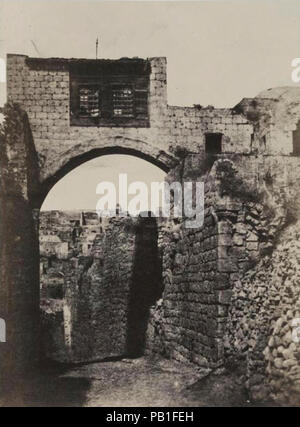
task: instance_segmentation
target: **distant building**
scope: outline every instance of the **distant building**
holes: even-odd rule
[[[69,253],[69,246],[68,242],[62,242],[60,238],[56,235],[41,235],[40,238],[40,252],[41,256],[49,256],[54,255],[58,257],[60,259],[67,258]]]

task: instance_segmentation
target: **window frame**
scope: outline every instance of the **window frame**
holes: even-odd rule
[[[97,119],[101,117],[102,107],[101,98],[102,100],[102,94],[101,87],[97,84],[90,84],[86,83],[88,84],[80,84],[78,87],[78,96],[79,114],[81,118],[97,118]],[[88,88],[86,89],[94,88],[92,89],[97,88],[98,92],[98,109],[99,111],[98,116],[88,115],[90,114],[83,115],[81,112],[81,97],[80,90],[84,88]]]
[[[95,127],[150,127],[149,116],[149,91],[150,79],[145,80],[143,86],[134,80],[139,78],[139,76],[93,76],[85,75],[81,76],[76,75],[70,78],[70,125],[86,127],[90,126]],[[80,112],[80,89],[84,87],[99,88],[99,115],[94,117],[89,115],[82,115]],[[129,102],[132,113],[118,115],[114,113],[114,109],[113,91],[128,88],[132,90],[132,100]],[[120,102],[120,111],[122,108],[122,102]]]
[[[119,83],[114,84],[115,83],[111,84],[110,90],[112,106],[111,114],[114,119],[134,119],[136,118],[135,101],[135,88],[133,84],[131,83],[127,84],[123,83],[119,84]],[[114,94],[115,92],[119,92],[123,89],[120,88],[126,89],[130,89],[132,93],[131,106],[132,114],[126,114],[116,115],[114,111],[118,109],[122,110],[123,108],[119,101],[120,106],[119,104],[118,108],[115,108],[114,101]],[[121,89],[116,89],[118,87]]]

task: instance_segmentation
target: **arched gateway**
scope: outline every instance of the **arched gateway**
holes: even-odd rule
[[[1,165],[0,218],[1,262],[0,316],[6,323],[6,343],[0,342],[0,374],[27,371],[39,357],[39,255],[36,219],[41,203],[55,183],[76,166],[97,156],[114,153],[135,155],[151,162],[168,172],[168,181],[205,181],[205,220],[202,228],[185,230],[184,222],[165,230],[162,274],[165,289],[160,306],[155,306],[149,324],[148,351],[211,368],[221,366],[228,355],[247,358],[248,353],[259,361],[263,350],[253,351],[248,338],[250,328],[261,337],[261,342],[266,343],[270,334],[267,327],[261,333],[252,320],[247,333],[235,327],[232,301],[239,307],[250,306],[250,301],[240,301],[236,291],[247,270],[255,265],[270,242],[267,228],[260,227],[262,200],[254,196],[267,188],[269,196],[290,184],[290,194],[293,198],[299,181],[292,171],[299,169],[299,159],[293,144],[293,133],[299,120],[299,103],[290,102],[286,91],[280,90],[251,99],[245,99],[233,109],[215,109],[211,107],[177,107],[167,105],[166,58],[104,60],[31,58],[21,55],[7,55],[7,82],[8,104],[4,110],[6,118],[1,134],[0,159]],[[280,120],[280,105],[291,113],[283,124]],[[274,122],[277,110],[279,120]],[[245,344],[237,347],[240,341]]]

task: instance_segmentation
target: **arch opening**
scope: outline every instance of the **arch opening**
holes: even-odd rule
[[[69,173],[86,162],[103,156],[114,155],[123,155],[132,156],[138,159],[144,160],[166,173],[177,163],[177,160],[165,152],[159,151],[155,156],[151,155],[146,152],[134,149],[134,148],[118,146],[113,146],[111,147],[104,147],[90,150],[79,155],[73,157],[65,163],[52,175],[46,178],[43,182],[39,194],[34,197],[34,204],[39,208],[42,206],[49,193],[54,186]]]
[[[97,157],[72,170],[53,186],[43,203],[40,213],[40,244],[41,300],[43,331],[43,353],[47,358],[63,362],[87,362],[111,357],[127,355],[137,357],[144,353],[145,348],[147,324],[151,306],[162,296],[162,258],[159,246],[160,218],[148,218],[125,216],[101,217],[96,211],[97,194],[95,190],[99,180],[110,180],[118,186],[117,177],[119,173],[127,173],[129,184],[137,180],[145,182],[148,187],[154,181],[162,182],[166,174],[162,169],[140,158],[121,154]],[[124,214],[123,206],[118,206],[118,210]]]

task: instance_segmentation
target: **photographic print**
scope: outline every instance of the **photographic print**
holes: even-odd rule
[[[99,407],[103,422],[139,424],[161,422],[199,423],[202,407],[300,406],[300,9],[298,0],[115,1],[86,0],[0,0],[0,407]]]

